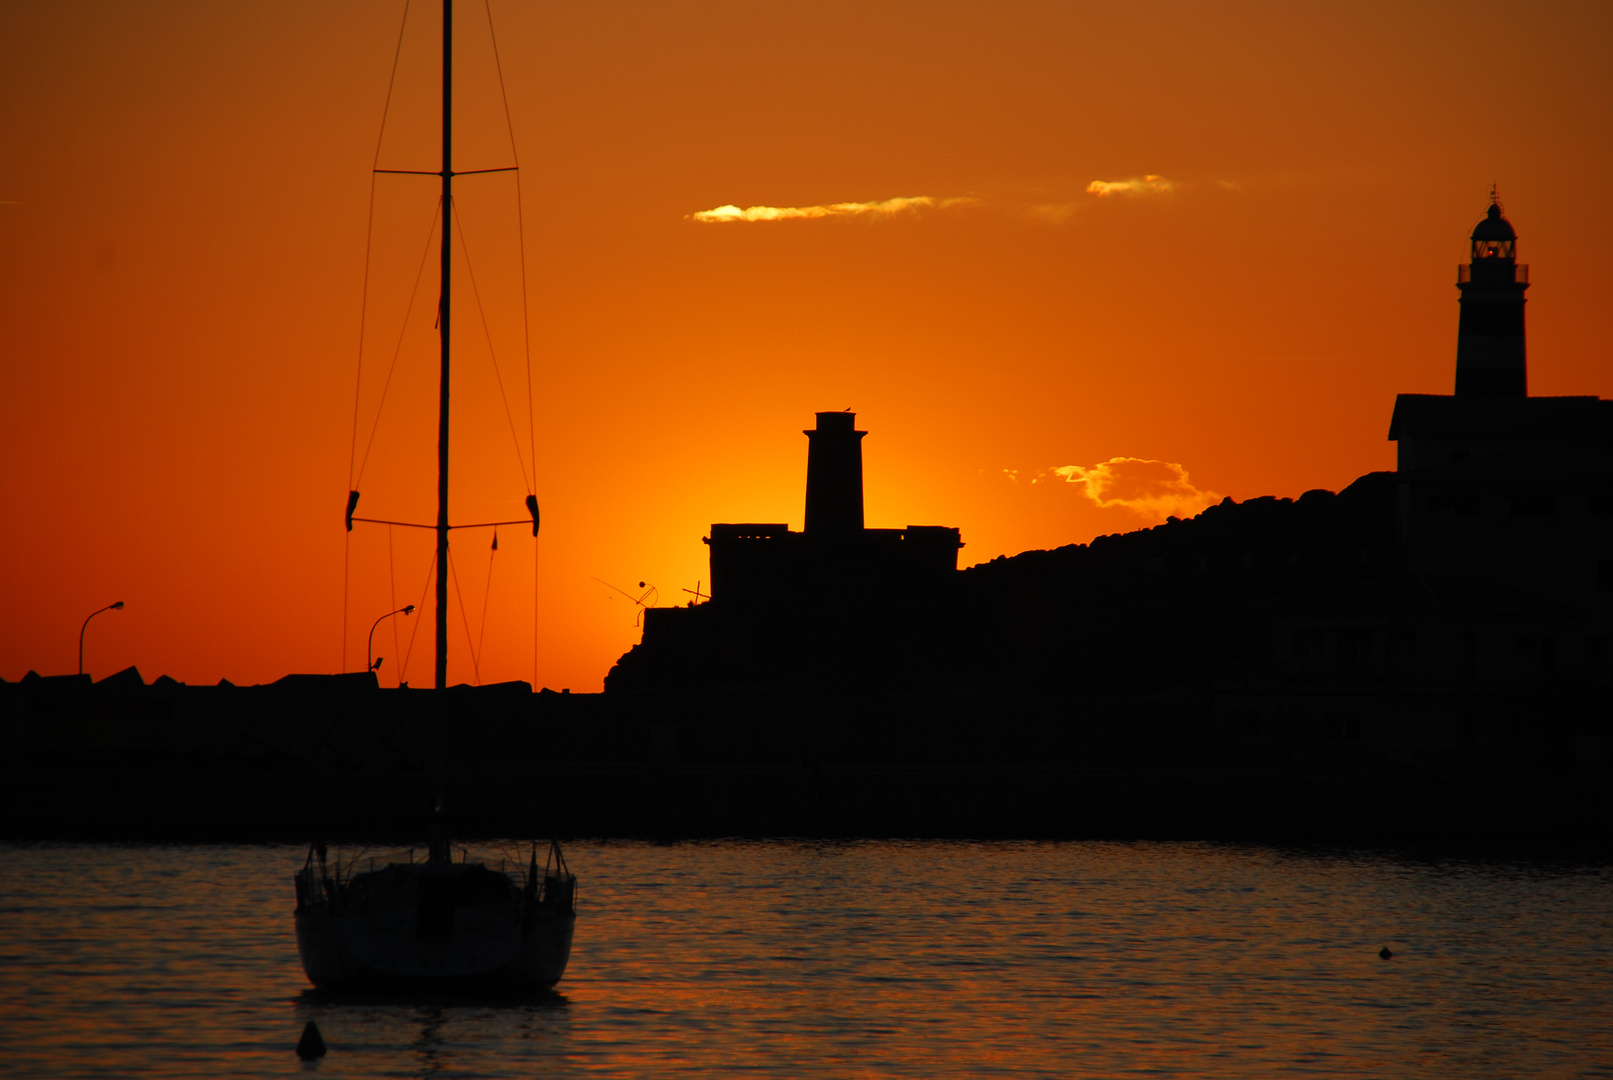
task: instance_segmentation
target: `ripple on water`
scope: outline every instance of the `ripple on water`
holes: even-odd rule
[[[304,854],[292,847],[8,846],[0,901],[0,1060],[13,1076],[480,1076],[660,1075],[901,1076],[1613,1076],[1613,870],[1598,867],[1407,861],[1369,854],[1312,854],[1211,844],[723,843],[574,845],[567,855],[583,879],[576,947],[560,993],[512,1002],[333,1002],[309,991],[297,960],[290,916],[290,878]],[[331,1053],[317,1065],[302,1065],[291,1052],[306,1019],[317,1020]]]

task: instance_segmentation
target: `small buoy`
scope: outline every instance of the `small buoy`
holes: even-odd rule
[[[1388,960],[1394,955],[1389,948],[1387,946],[1380,948],[1379,957],[1383,960]]]
[[[326,1052],[326,1047],[316,1023],[310,1019],[306,1024],[296,1048],[296,1052],[299,1057],[305,1060],[324,1056]]]

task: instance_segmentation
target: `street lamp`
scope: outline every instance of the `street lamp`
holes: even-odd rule
[[[78,659],[78,674],[83,675],[83,657],[85,633],[90,620],[100,613],[110,610],[122,610],[126,604],[120,600],[94,612],[87,616],[81,628]]]
[[[373,635],[380,622],[396,614],[411,614],[415,609],[415,605],[405,605],[404,607],[388,613],[377,619],[369,632],[367,647],[367,658],[369,665],[367,670],[373,671],[377,669],[384,658],[373,659]]]

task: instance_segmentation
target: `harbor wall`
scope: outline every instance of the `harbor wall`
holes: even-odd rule
[[[1597,695],[1543,689],[1470,697],[1386,688],[1325,694],[1237,686],[1156,694],[1043,697],[1000,695],[789,696],[776,694],[612,695],[533,693],[525,683],[444,691],[382,690],[360,676],[260,687],[187,687],[175,684],[0,683],[0,726],[5,746],[3,834],[12,839],[274,840],[407,838],[419,835],[439,799],[461,835],[677,838],[726,836],[1243,839],[1288,842],[1451,842],[1545,847],[1607,844],[1613,837],[1613,790],[1606,709]]]

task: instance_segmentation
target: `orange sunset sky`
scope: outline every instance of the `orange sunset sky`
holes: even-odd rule
[[[702,537],[712,521],[802,521],[806,441],[814,410],[854,408],[864,429],[868,525],[958,525],[965,564],[1143,526],[1216,500],[1334,488],[1394,462],[1386,431],[1396,392],[1451,392],[1457,315],[1455,270],[1495,181],[1532,272],[1528,321],[1532,393],[1613,395],[1613,192],[1613,7],[1603,3],[491,3],[510,115],[507,130],[483,3],[458,0],[458,169],[510,165],[510,130],[522,172],[456,180],[456,202],[487,324],[455,258],[455,520],[521,518],[532,463],[545,526],[537,551],[527,528],[455,533],[451,681],[533,679],[590,691],[638,636],[632,604],[596,579],[678,604],[708,575]],[[380,166],[436,169],[439,5],[396,3],[31,3],[0,3],[0,677],[72,672],[83,616],[117,598],[129,605],[90,625],[85,664],[98,678],[129,665],[189,682],[264,682],[298,670],[361,669],[370,621],[425,594],[431,534],[342,523],[358,409],[361,515],[428,522],[434,515],[435,262],[408,303],[436,206],[432,179],[377,179],[370,277],[365,277],[371,177],[394,58],[399,59]],[[375,635],[383,685],[393,685],[417,623],[406,679],[430,684],[428,606]],[[533,357],[529,416],[515,185],[520,185]]]

